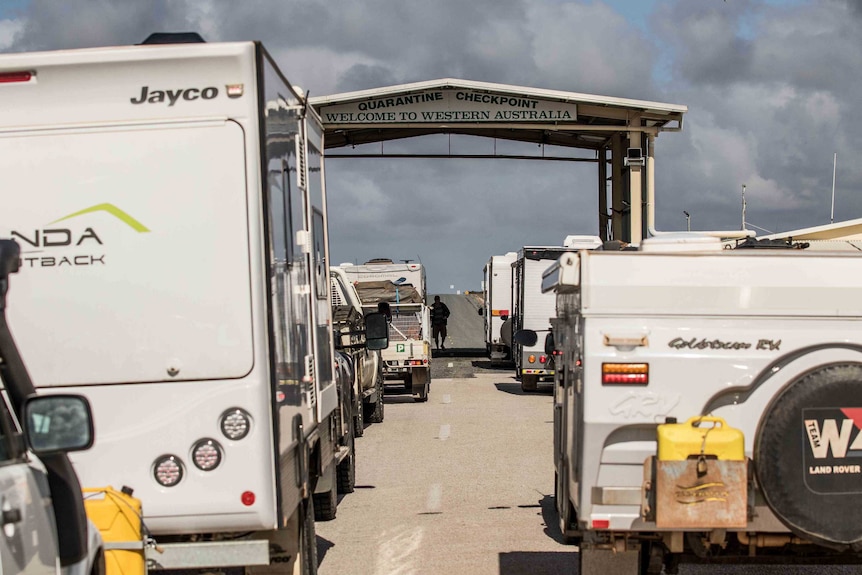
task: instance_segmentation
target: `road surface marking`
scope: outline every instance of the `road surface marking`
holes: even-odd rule
[[[441,510],[442,498],[442,484],[432,484],[429,489],[426,505],[426,513],[431,512],[438,512]]]
[[[447,366],[447,367],[451,368],[455,365],[454,364],[453,362],[449,362]]]
[[[439,429],[438,439],[443,440],[449,439],[451,428],[450,424],[442,424]]]
[[[442,403],[447,404],[451,403],[451,395],[447,394],[444,394],[442,398]]]
[[[375,573],[377,575],[415,575],[418,571],[416,552],[420,549],[424,533],[424,529],[420,526],[405,530],[399,529],[397,534],[392,537],[388,537],[388,533],[384,533],[385,540],[379,545],[378,550]]]

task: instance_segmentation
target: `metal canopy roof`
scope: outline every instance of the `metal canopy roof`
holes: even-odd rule
[[[687,106],[448,78],[312,98],[308,100],[321,117],[326,133],[326,149],[441,133],[461,134],[587,149],[600,149],[608,146],[612,137],[621,132],[645,132],[654,133],[681,130]]]

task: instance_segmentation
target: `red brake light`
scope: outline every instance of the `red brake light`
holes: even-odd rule
[[[610,527],[610,523],[609,519],[594,519],[592,522],[592,529],[607,529]]]
[[[542,354],[539,358],[539,362],[543,364],[544,364],[547,362],[548,358],[547,356],[543,355]]]
[[[602,384],[644,385],[649,384],[649,368],[647,363],[602,363]]]
[[[17,72],[4,72],[0,73],[0,83],[29,82],[34,74],[28,71],[19,71]]]

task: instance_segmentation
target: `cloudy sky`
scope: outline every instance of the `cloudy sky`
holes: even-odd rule
[[[684,209],[690,213],[692,229],[739,229],[741,222],[741,187],[746,184],[747,222],[764,230],[783,231],[830,223],[834,153],[838,153],[834,221],[862,218],[862,115],[853,111],[862,94],[862,6],[858,0],[367,0],[65,0],[0,0],[0,53],[140,43],[151,31],[199,31],[209,41],[262,40],[290,80],[316,96],[447,77],[688,105],[683,132],[662,134],[656,141],[657,227],[661,230],[685,230]],[[593,164],[500,160],[332,159],[327,163],[332,261],[362,262],[373,257],[420,259],[427,267],[430,292],[479,289],[483,266],[490,257],[530,244],[557,245],[568,234],[596,234],[598,225]],[[493,152],[493,141],[438,136],[411,143],[384,145],[387,153],[404,150]],[[509,146],[514,153],[536,154],[535,145]]]

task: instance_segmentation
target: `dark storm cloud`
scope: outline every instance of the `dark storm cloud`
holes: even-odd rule
[[[829,223],[831,198],[833,152],[838,152],[835,220],[862,218],[862,203],[855,192],[862,184],[858,151],[862,142],[862,121],[856,112],[862,63],[862,35],[858,34],[859,14],[853,3],[822,0],[774,7],[756,2],[674,2],[663,5],[652,22],[678,54],[670,84],[674,99],[690,105],[684,134],[662,136],[658,154],[670,154],[660,165],[656,180],[660,183],[657,218],[660,226],[679,228],[684,224],[680,211],[687,208],[697,229],[739,228],[741,220],[741,185],[747,184],[748,221],[775,232]]]
[[[682,133],[662,134],[657,141],[657,228],[685,229],[684,209],[691,214],[694,229],[737,229],[741,223],[741,184],[747,184],[748,222],[775,231],[828,223],[833,155],[837,151],[836,220],[862,217],[862,120],[855,107],[862,88],[862,9],[856,0],[816,0],[776,4],[750,0],[660,0],[645,31],[600,1],[496,0],[415,2],[294,0],[280,1],[84,0],[77,2],[32,1],[20,17],[0,22],[0,50],[19,51],[138,43],[153,31],[199,30],[210,41],[261,39],[290,79],[315,96],[448,77],[684,104],[690,107]],[[536,162],[443,160],[332,160],[327,166],[333,260],[362,261],[371,257],[420,258],[428,265],[431,290],[478,283],[486,259],[530,243],[558,244],[567,233],[597,233],[595,166]],[[504,143],[443,137],[419,142],[387,142],[386,151],[438,152],[453,149],[492,153]],[[541,153],[524,144],[516,153]]]

